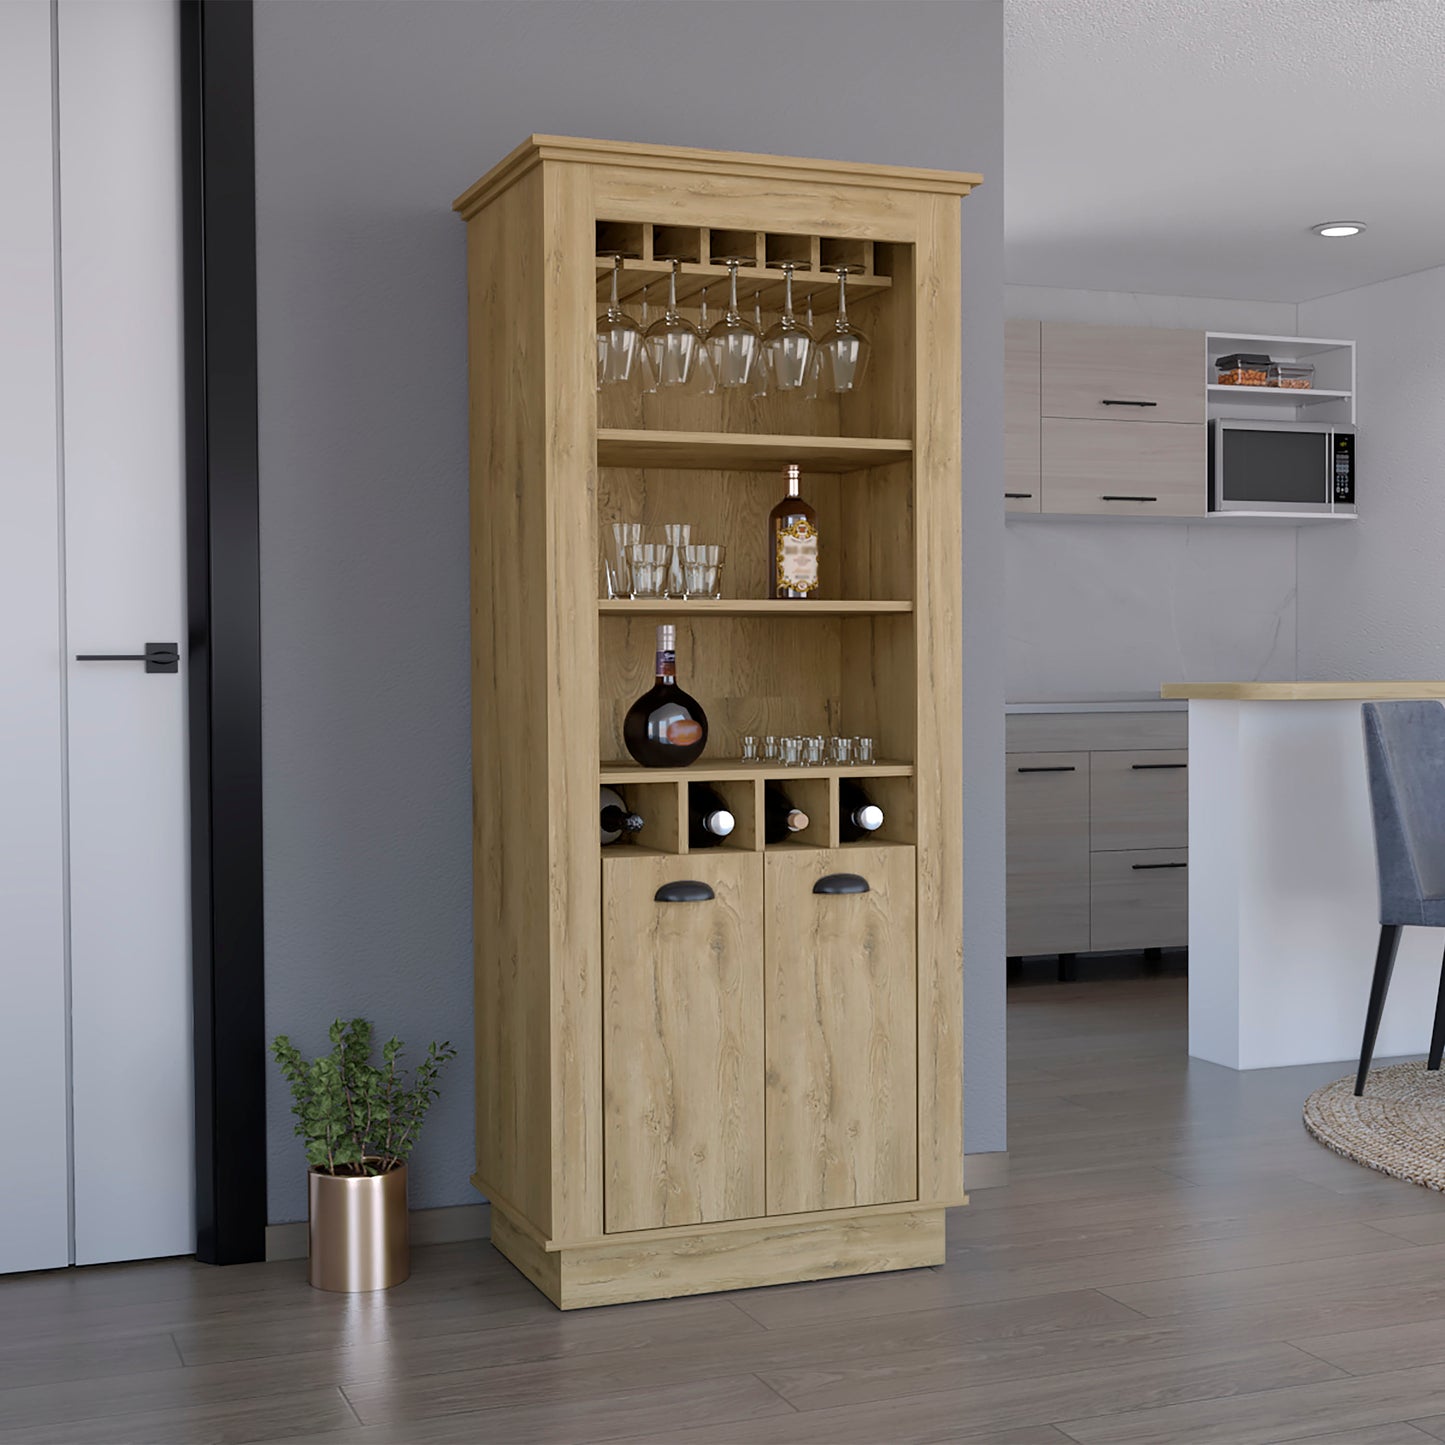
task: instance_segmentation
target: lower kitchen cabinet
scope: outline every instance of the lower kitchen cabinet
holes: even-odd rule
[[[1097,951],[1186,946],[1188,941],[1188,898],[1187,851],[1183,849],[1153,849],[1136,851],[1097,852],[1091,855],[1091,948]]]
[[[1156,751],[1098,751],[1090,754],[1091,801],[1090,846],[1093,851],[1188,847],[1188,797],[1187,750],[1160,750]]]
[[[1012,955],[1086,951],[1089,946],[1090,881],[1089,876],[1089,753],[1010,753],[1007,757],[1006,806],[1007,858],[1007,952]]]
[[[603,861],[603,959],[604,1219],[609,1233],[753,1217],[764,1213],[763,857],[717,848],[701,855],[609,858]],[[667,902],[668,886],[686,882],[705,884],[712,896]]]
[[[765,855],[766,1175],[767,1212],[773,1215],[903,1201],[917,1198],[917,1010],[915,856],[912,846],[774,850]]]

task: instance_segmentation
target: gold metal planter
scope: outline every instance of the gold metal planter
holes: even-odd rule
[[[386,1173],[368,1177],[337,1177],[312,1169],[309,1174],[309,1284],[318,1289],[342,1292],[361,1292],[389,1288],[406,1280],[410,1273],[407,1170],[404,1165]]]

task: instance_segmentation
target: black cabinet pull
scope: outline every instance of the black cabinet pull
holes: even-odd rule
[[[1060,765],[1056,766],[1020,766],[1015,770],[1019,773],[1056,773],[1073,772],[1077,770],[1074,765]]]
[[[1102,495],[1100,499],[1106,501],[1147,502],[1154,502],[1158,500],[1158,496],[1130,495]]]
[[[696,880],[678,880],[660,886],[654,896],[656,902],[671,903],[709,901],[715,898],[714,890],[706,883]]]
[[[1131,765],[1132,770],[1138,771],[1153,770],[1181,770],[1187,768],[1187,763],[1177,762],[1175,763],[1136,764]]]
[[[1005,499],[1028,499],[1032,497],[1034,493],[1028,492],[1004,492]]]
[[[1165,863],[1141,864],[1130,865],[1134,871],[1148,871],[1166,869],[1182,869],[1187,867],[1187,862],[1167,862]]]
[[[814,894],[827,895],[858,894],[868,893],[870,889],[868,882],[861,875],[850,873],[838,873],[825,876],[817,881],[813,888]]]
[[[146,643],[142,654],[76,654],[76,661],[143,661],[146,673],[178,673],[179,648],[176,643]]]
[[[1101,399],[1101,404],[1107,406],[1125,406],[1147,408],[1158,407],[1157,401],[1118,399]]]

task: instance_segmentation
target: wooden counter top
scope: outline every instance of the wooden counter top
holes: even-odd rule
[[[1399,681],[1321,682],[1298,681],[1294,682],[1258,682],[1166,684],[1160,688],[1160,697],[1166,699],[1261,701],[1355,701],[1445,699],[1445,681]]]

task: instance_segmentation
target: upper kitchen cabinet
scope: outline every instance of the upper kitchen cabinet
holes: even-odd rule
[[[1036,321],[1010,320],[1006,323],[1004,347],[1005,367],[1005,490],[1006,512],[1038,513],[1041,509],[1041,324]]]
[[[1205,353],[1203,331],[1044,322],[1041,327],[1041,411],[1042,417],[1164,423],[1203,423],[1207,417],[1201,371]]]

